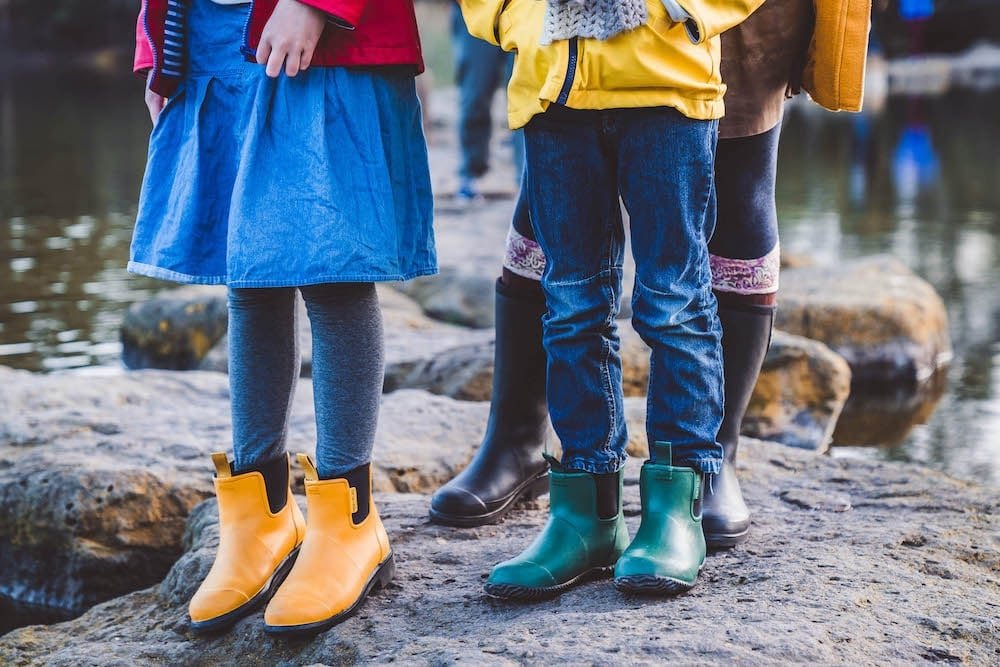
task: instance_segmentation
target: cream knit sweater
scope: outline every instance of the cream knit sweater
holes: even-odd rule
[[[541,44],[546,45],[555,41],[579,37],[606,40],[620,33],[636,28],[647,21],[647,10],[645,0],[546,0],[547,6],[541,39]]]

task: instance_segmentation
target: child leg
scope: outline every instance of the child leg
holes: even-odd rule
[[[387,535],[371,498],[371,458],[383,378],[383,349],[382,326],[377,294],[372,283],[341,283],[301,287],[310,320],[313,338],[313,382],[318,434],[316,465],[308,456],[298,455],[306,474],[308,531],[295,566],[265,611],[265,630],[278,634],[303,634],[319,632],[351,616],[373,588],[385,585],[394,575],[394,563]]]
[[[725,461],[720,473],[706,489],[703,517],[703,527],[709,549],[734,546],[746,539],[750,528],[750,513],[744,501],[735,469],[741,425],[769,345],[777,295],[780,260],[775,192],[779,125],[764,133],[747,137],[720,139],[716,159],[717,223],[710,245],[713,284],[719,304],[718,312],[723,331],[722,346],[725,365],[725,414],[717,437],[725,452]]]
[[[231,289],[229,295],[229,335],[231,399],[235,461],[231,466],[224,453],[212,455],[217,470],[214,482],[219,509],[220,541],[213,566],[189,604],[189,613],[194,631],[216,631],[227,627],[260,605],[275,591],[289,570],[305,532],[304,520],[290,493],[288,458],[284,451],[289,412],[299,369],[295,322],[295,290],[290,288],[272,289]]]
[[[642,519],[638,533],[615,567],[615,585],[624,592],[671,595],[693,587],[706,554],[699,504],[703,475],[720,472],[723,451],[715,441],[723,411],[723,371],[720,342],[721,332],[712,291],[707,244],[715,221],[709,210],[713,195],[713,162],[717,124],[686,118],[670,108],[623,111],[620,116],[620,177],[622,197],[630,214],[633,253],[637,264],[633,303],[633,324],[651,350],[646,424],[650,455],[640,474]]]
[[[312,375],[317,427],[316,466],[321,479],[337,477],[370,462],[383,383],[384,363],[382,318],[374,283],[337,283],[308,286],[301,289],[309,317],[313,340]]]
[[[553,596],[582,580],[608,573],[629,541],[621,507],[621,469],[624,463],[626,441],[618,339],[614,319],[620,296],[623,253],[623,231],[616,184],[616,161],[605,129],[606,113],[594,111],[578,111],[555,106],[532,120],[525,131],[529,207],[538,242],[548,259],[543,279],[547,310],[544,320],[544,341],[548,359],[548,405],[563,451],[562,464],[554,461],[550,479],[550,519],[539,536],[523,553],[494,567],[485,588],[493,596],[531,600]]]
[[[288,423],[295,387],[300,371],[296,327],[295,292],[293,288],[229,289],[229,371],[235,466],[236,471],[246,470],[259,464],[274,460],[284,455]]]

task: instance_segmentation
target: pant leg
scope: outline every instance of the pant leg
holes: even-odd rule
[[[501,84],[510,56],[497,47],[470,35],[466,27],[459,6],[455,4],[452,11],[452,34],[455,62],[455,73],[459,96],[459,138],[461,153],[459,175],[465,178],[482,176],[488,169],[490,140],[492,131],[491,109],[494,93]]]
[[[624,232],[618,202],[613,155],[608,152],[602,137],[601,112],[572,110],[554,106],[544,114],[535,117],[525,130],[528,206],[537,241],[548,259],[542,281],[548,311],[543,321],[548,365],[547,397],[552,422],[562,444],[564,466],[595,473],[615,472],[624,465],[627,437],[624,418],[619,345],[615,322],[621,291]]]
[[[300,368],[296,331],[295,288],[248,288],[229,290],[229,372],[235,469],[243,470],[284,454],[290,411]]]
[[[383,330],[380,308],[374,283],[337,283],[301,287],[309,317],[313,341],[312,376],[317,427],[316,463],[320,478],[325,479],[336,477],[370,461],[374,442],[384,373]]]
[[[692,120],[669,108],[615,111],[616,131],[619,138],[619,180],[622,197],[629,214],[633,254],[636,262],[636,278],[632,302],[634,327],[651,349],[650,376],[647,403],[647,436],[651,442],[671,442],[674,464],[693,467],[707,473],[719,472],[723,452],[715,440],[723,414],[723,370],[720,344],[721,334],[712,287],[707,244],[714,222],[708,214],[713,190],[713,167],[717,122]]]

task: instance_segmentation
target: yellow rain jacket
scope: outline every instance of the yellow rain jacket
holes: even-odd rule
[[[540,43],[546,0],[460,0],[469,33],[517,54],[508,90],[508,120],[512,129],[524,126],[534,115],[544,112],[551,102],[577,109],[601,109],[669,106],[691,118],[707,120],[723,117],[725,87],[721,79],[719,34],[747,18],[765,0],[681,0],[677,2],[692,19],[682,24],[672,21],[661,0],[647,0],[649,18],[646,24],[604,41],[581,38],[558,41],[544,47]]]

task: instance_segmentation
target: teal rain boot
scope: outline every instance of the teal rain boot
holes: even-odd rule
[[[608,486],[608,493],[617,493],[615,504],[618,513],[608,518],[600,518],[598,508],[599,504],[597,475],[584,472],[568,472],[552,457],[548,457],[552,466],[550,477],[550,517],[541,533],[529,547],[518,556],[495,566],[485,586],[486,593],[494,597],[518,600],[540,600],[554,597],[578,583],[603,576],[610,576],[612,568],[627,545],[629,540],[622,510],[622,470]]]
[[[640,476],[640,489],[642,510],[640,527],[634,539],[616,564],[614,583],[617,589],[626,593],[667,596],[680,594],[693,587],[706,556],[706,543],[702,530],[700,504],[702,474],[692,468],[671,466],[670,444],[657,442],[654,446],[655,456],[643,465]]]

